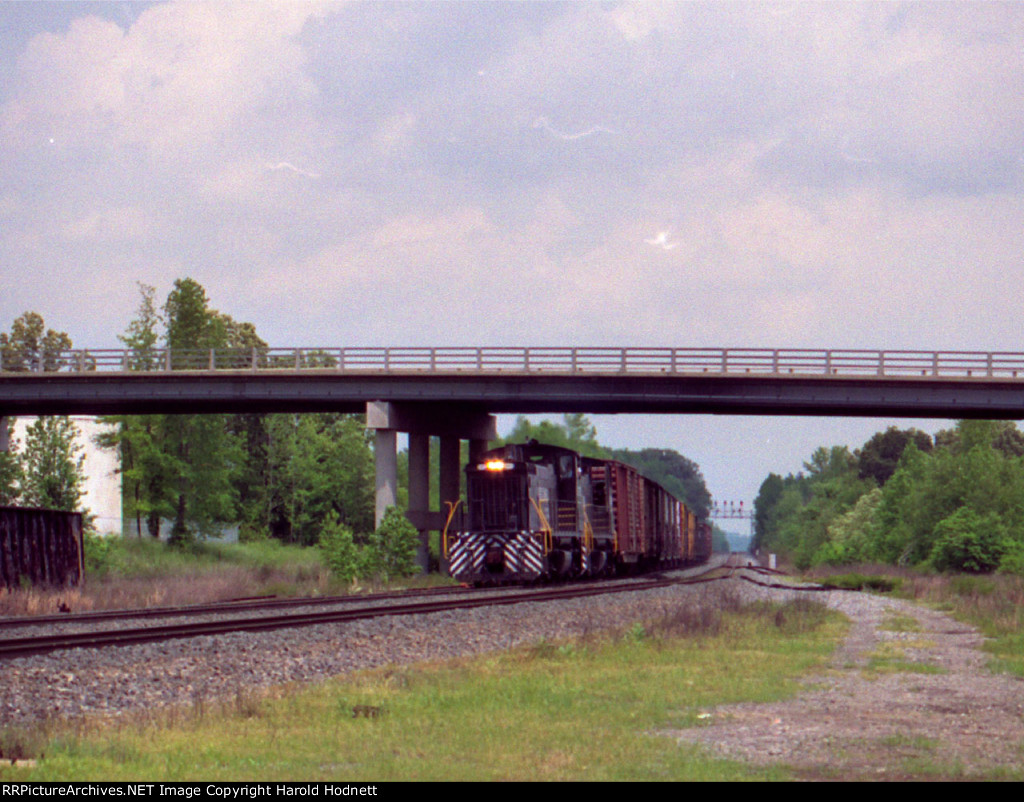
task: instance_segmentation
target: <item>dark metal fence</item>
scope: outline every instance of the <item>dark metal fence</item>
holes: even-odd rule
[[[0,507],[0,584],[8,588],[20,587],[25,584],[62,587],[81,583],[84,567],[84,545],[81,513],[32,508]]]

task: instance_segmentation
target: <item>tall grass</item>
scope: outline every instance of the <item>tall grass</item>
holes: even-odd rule
[[[316,549],[285,545],[275,541],[235,544],[200,543],[187,550],[170,547],[165,543],[148,539],[102,538],[87,542],[85,581],[78,587],[63,589],[21,588],[10,590],[0,589],[0,615],[26,615],[54,613],[64,608],[75,612],[209,602],[260,595],[314,595],[345,590],[333,582]]]
[[[32,615],[56,613],[61,610],[82,611],[184,605],[260,596],[311,596],[381,590],[396,585],[408,587],[450,583],[449,579],[435,575],[403,578],[389,582],[378,578],[349,584],[332,576],[319,548],[287,545],[270,538],[242,543],[197,543],[184,550],[153,539],[106,537],[86,540],[86,581],[79,587],[60,589],[19,588],[11,590],[0,588],[0,615]]]

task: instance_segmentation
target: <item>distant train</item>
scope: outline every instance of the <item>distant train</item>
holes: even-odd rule
[[[711,555],[711,527],[684,504],[631,466],[615,461],[584,457],[570,449],[531,442],[490,450],[466,467],[467,501],[456,532],[445,532],[445,548],[450,574],[461,581],[476,584],[595,577],[704,563]]]

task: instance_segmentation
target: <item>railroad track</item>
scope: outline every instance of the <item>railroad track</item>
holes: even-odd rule
[[[135,619],[181,617],[263,610],[284,609],[303,606],[323,606],[371,602],[431,595],[472,593],[476,589],[460,586],[425,588],[374,594],[279,598],[275,597],[255,597],[204,604],[117,610],[107,610],[31,616],[15,616],[0,617],[0,633],[10,628],[72,624],[91,624],[104,621],[123,621]]]
[[[380,594],[370,597],[338,597],[345,606],[341,609],[273,613],[252,617],[243,615],[258,608],[249,603],[242,605],[225,604],[186,608],[169,608],[170,615],[177,617],[192,617],[214,613],[231,617],[208,621],[187,620],[176,623],[114,629],[107,629],[0,638],[0,660],[46,653],[64,649],[111,647],[237,632],[251,632],[354,621],[389,616],[416,615],[485,607],[580,598],[615,593],[649,590],[677,584],[690,584],[721,579],[699,576],[688,578],[668,577],[582,584],[539,589],[517,589],[501,592],[455,588],[439,590],[448,592],[445,599],[379,604],[399,594]],[[85,614],[43,617],[48,620],[66,623],[71,618],[82,624],[168,615],[166,610],[137,610],[121,613]],[[323,599],[276,600],[298,605],[321,602],[328,603]],[[19,623],[46,623],[37,618],[18,619]],[[376,606],[365,606],[368,601]]]

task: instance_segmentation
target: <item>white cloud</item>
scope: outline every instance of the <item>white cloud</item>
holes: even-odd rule
[[[89,16],[73,21],[65,34],[42,33],[31,40],[19,63],[19,88],[0,111],[0,130],[24,147],[40,136],[53,137],[57,142],[96,145],[100,136],[108,144],[142,144],[164,158],[189,158],[229,137],[236,136],[262,114],[262,106],[285,96],[292,103],[316,92],[303,73],[305,57],[296,38],[306,22],[320,13],[320,5],[308,3],[169,3],[146,9],[126,32],[113,23]]]

